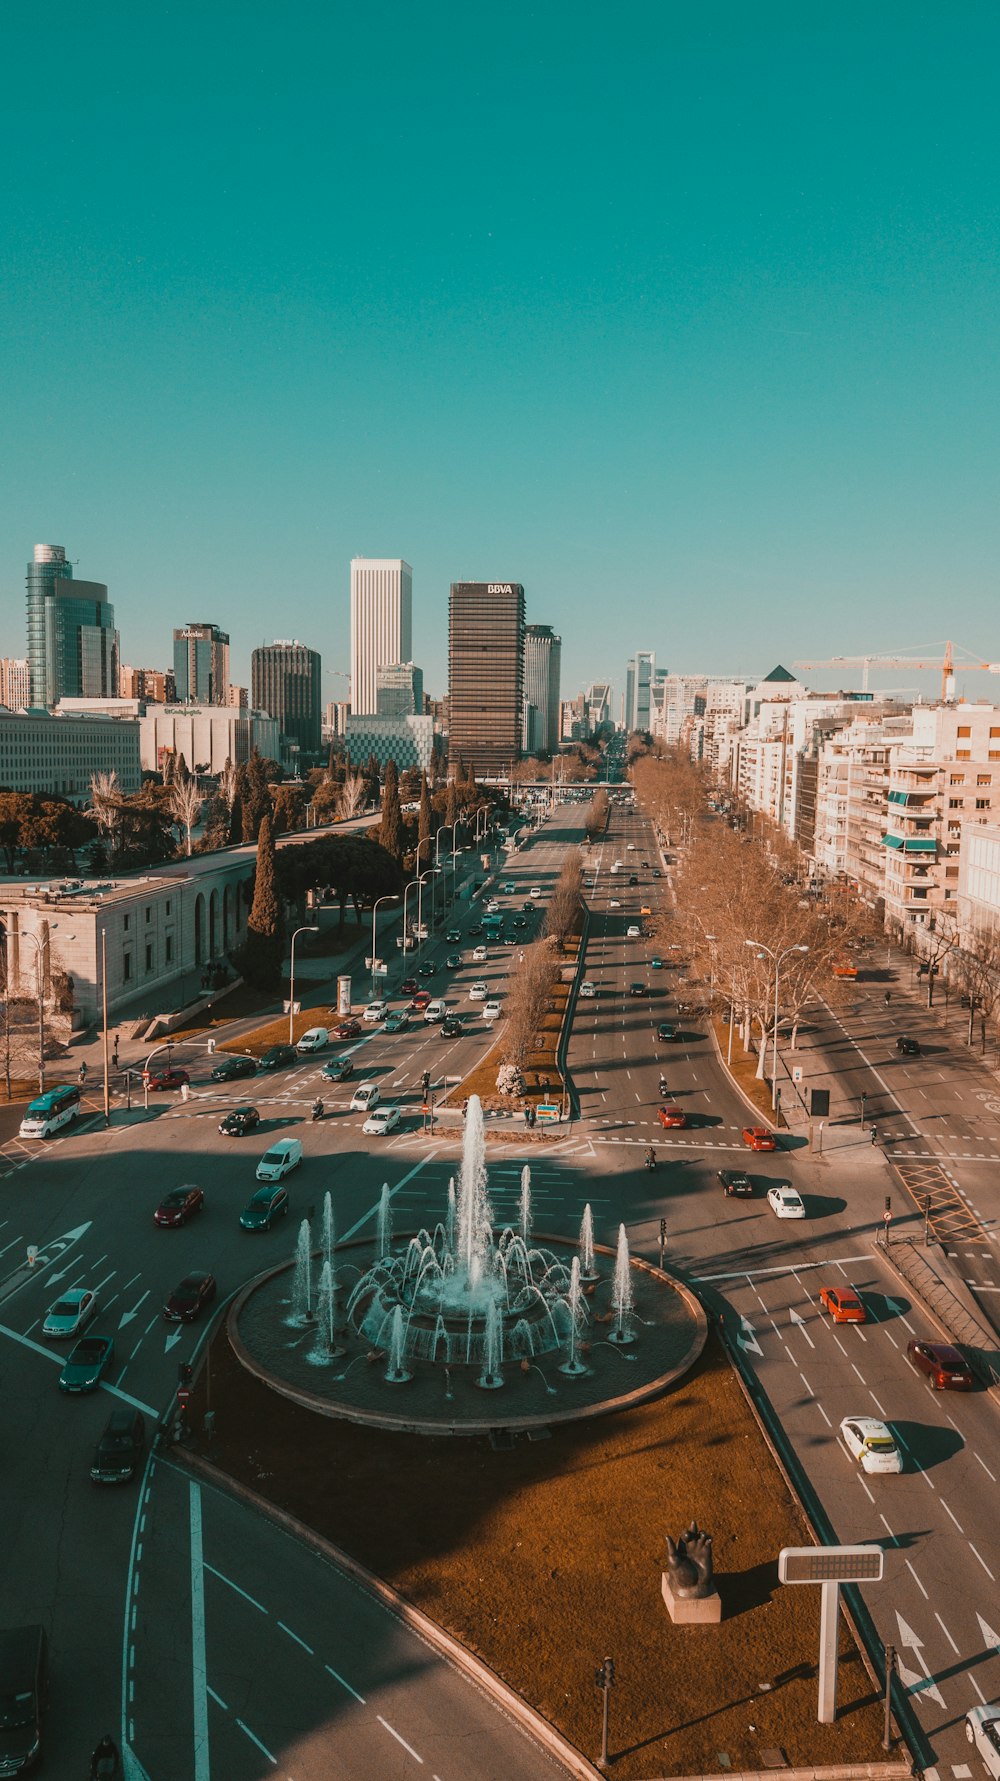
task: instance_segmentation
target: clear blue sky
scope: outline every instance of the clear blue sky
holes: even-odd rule
[[[346,668],[349,557],[404,554],[414,566],[414,647],[433,692],[445,690],[447,585],[458,578],[523,580],[530,618],[563,631],[564,696],[592,677],[622,678],[626,655],[648,646],[675,671],[764,672],[776,661],[955,639],[998,658],[998,7],[991,3],[704,4],[373,0],[74,6],[8,9],[4,33],[1,388],[3,653],[23,654],[23,568],[35,540],[65,543],[83,575],[109,582],[127,661],[166,665],[173,623],[212,618],[232,631],[234,678],[246,678],[253,644],[292,633],[320,648],[327,668]],[[970,677],[969,693],[1000,691],[985,675]]]

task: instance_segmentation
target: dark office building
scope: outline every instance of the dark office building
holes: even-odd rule
[[[315,755],[320,751],[322,722],[321,661],[320,654],[296,641],[276,641],[251,652],[251,704],[254,709],[264,711],[277,720],[282,733],[297,745],[301,754]]]
[[[178,702],[223,705],[228,704],[230,637],[212,623],[191,623],[173,631],[174,677]]]
[[[474,766],[477,774],[496,775],[508,771],[521,752],[524,680],[525,599],[523,585],[507,583],[452,583],[449,595],[449,767],[456,767],[459,759]]]
[[[51,710],[63,697],[115,698],[118,692],[118,637],[106,585],[75,579],[63,546],[39,544],[34,547],[33,561],[27,565],[27,624],[31,706]]]

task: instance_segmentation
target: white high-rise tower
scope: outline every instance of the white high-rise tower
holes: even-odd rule
[[[377,713],[377,669],[386,664],[410,662],[412,658],[412,568],[403,559],[378,559],[356,558],[351,561],[351,712],[353,716]]]

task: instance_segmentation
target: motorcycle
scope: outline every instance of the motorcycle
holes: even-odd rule
[[[311,1113],[311,1118],[313,1122],[320,1120],[324,1117],[324,1104],[320,1099],[314,1102]]]
[[[665,1097],[669,1093],[667,1082],[665,1077],[661,1075],[659,1079],[659,1091],[660,1095]]]
[[[120,1753],[113,1743],[109,1746],[103,1742],[95,1750],[91,1759],[90,1781],[122,1781],[123,1771]]]
[[[650,1149],[646,1154],[644,1161],[644,1165],[646,1169],[652,1170],[656,1168],[656,1160],[655,1153]]]

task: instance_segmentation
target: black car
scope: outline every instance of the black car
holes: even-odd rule
[[[639,880],[637,874],[631,874],[628,881],[630,886],[634,886],[638,884]]]
[[[0,1773],[6,1776],[22,1772],[34,1767],[38,1761],[42,1742],[42,1720],[47,1694],[47,1644],[45,1630],[39,1624],[0,1630]]]
[[[145,1423],[141,1413],[129,1407],[122,1406],[113,1410],[96,1448],[90,1474],[93,1481],[103,1483],[122,1483],[132,1479],[140,1462],[145,1446]]]
[[[648,870],[649,868],[649,863],[646,859],[641,862],[642,868]]]
[[[462,1036],[464,1029],[461,1017],[453,1014],[445,1017],[439,1029],[441,1036],[448,1038],[456,1038]]]
[[[333,1059],[323,1066],[322,1075],[324,1079],[333,1082],[338,1082],[350,1078],[354,1073],[354,1065],[352,1060],[346,1057]]]
[[[912,1037],[901,1035],[896,1039],[896,1049],[898,1054],[917,1057],[921,1055],[920,1043]]]
[[[735,1196],[753,1196],[753,1187],[750,1177],[741,1171],[720,1170],[717,1177],[726,1195],[730,1197]]]
[[[667,1043],[679,1041],[680,1035],[675,1025],[668,1022],[662,1022],[658,1025],[656,1036],[658,1041]]]
[[[286,1067],[297,1062],[297,1054],[293,1045],[287,1044],[278,1044],[269,1048],[261,1057],[258,1062],[258,1069],[263,1072]]]
[[[224,1082],[254,1075],[257,1069],[256,1061],[250,1056],[232,1056],[220,1060],[211,1070],[211,1081],[216,1082]]]
[[[239,1222],[242,1229],[250,1231],[269,1230],[277,1218],[287,1215],[289,1201],[288,1190],[282,1184],[272,1184],[257,1189],[239,1216]]]
[[[241,1105],[233,1110],[223,1118],[218,1127],[220,1134],[230,1136],[242,1136],[257,1129],[260,1123],[260,1114],[256,1107],[249,1105]]]
[[[646,995],[647,991],[647,987],[645,983],[640,981],[635,981],[630,983],[628,992],[630,997],[642,997]]]
[[[460,943],[462,937],[460,930],[452,928],[446,931],[445,938],[447,943],[454,945]]]
[[[469,926],[468,935],[473,938],[477,938],[482,935],[483,930],[481,923],[474,923]]]
[[[527,918],[523,915],[518,915],[513,918],[513,928],[523,930],[528,927],[528,923]]]
[[[512,933],[503,933],[501,936],[502,943],[506,946],[513,946],[518,943],[517,936]]]
[[[163,1315],[167,1321],[192,1322],[215,1297],[217,1288],[214,1276],[206,1272],[192,1272],[183,1279],[169,1296],[164,1306]]]
[[[418,975],[426,979],[434,976],[437,971],[437,965],[429,961],[425,961],[418,966]]]

